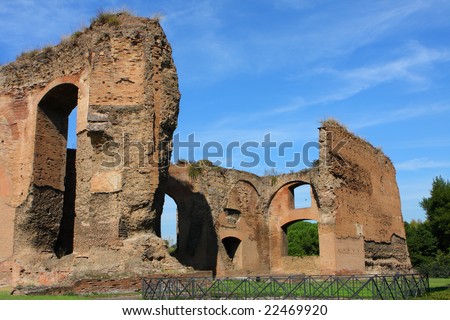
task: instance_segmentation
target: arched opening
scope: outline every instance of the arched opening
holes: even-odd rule
[[[210,207],[205,197],[202,193],[193,191],[190,184],[169,175],[165,191],[176,203],[176,216],[174,210],[166,217],[176,221],[176,232],[174,232],[174,224],[170,227],[172,235],[176,233],[176,241],[177,249],[172,254],[181,264],[192,267],[196,270],[211,270],[215,275],[216,271],[218,250],[217,236]],[[164,212],[161,217],[165,219],[164,215],[168,212]],[[167,234],[163,230],[163,238]]]
[[[163,208],[161,219],[161,238],[167,243],[169,250],[170,254],[176,253],[178,245],[178,210],[177,205],[173,198],[166,194],[164,199],[164,203]]]
[[[318,225],[316,221],[312,220],[298,220],[289,223],[283,226],[284,236],[285,238],[283,252],[285,256],[297,256],[301,257],[308,256],[319,256],[319,240]]]
[[[235,237],[227,237],[221,240],[224,246],[226,251],[229,258],[233,261],[237,255],[237,253],[241,243],[241,240]]]
[[[294,208],[297,209],[306,208],[310,208],[311,206],[311,186],[308,184],[301,184],[303,185],[298,185],[291,188],[291,191],[293,195],[294,199]]]
[[[69,122],[76,123],[76,112],[71,117],[71,122],[68,117],[78,104],[78,87],[67,83],[59,85],[48,91],[38,104],[37,113],[34,167],[34,198],[32,211],[35,219],[40,219],[37,223],[45,223],[46,229],[40,228],[40,232],[33,240],[34,245],[43,247],[47,250],[53,250],[58,257],[73,253],[73,238],[75,211],[76,183],[76,149],[67,149],[72,145],[77,145],[75,140],[68,144],[69,130]],[[75,127],[70,125],[72,137],[76,136]]]

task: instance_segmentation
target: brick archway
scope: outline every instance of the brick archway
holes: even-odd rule
[[[78,87],[71,83],[61,83],[45,92],[37,105],[35,140],[33,167],[33,182],[32,186],[34,196],[24,228],[32,227],[37,230],[31,240],[31,245],[46,250],[53,250],[58,257],[72,253],[73,249],[74,219],[75,214],[76,178],[75,164],[76,154],[75,150],[67,151],[68,121],[69,114],[78,104]],[[39,225],[45,222],[46,228],[40,228]]]
[[[271,235],[269,244],[271,261],[271,271],[278,273],[287,272],[320,273],[320,258],[318,257],[289,257],[287,253],[288,244],[287,239],[286,226],[296,221],[303,220],[315,220],[320,224],[320,217],[314,187],[305,181],[294,180],[286,183],[277,190],[273,196],[269,208],[269,226]],[[295,209],[294,196],[294,189],[303,185],[310,185],[311,207]],[[319,230],[319,247],[320,245],[320,232]]]
[[[186,181],[182,181],[170,175],[165,188],[165,193],[171,197],[177,205],[177,249],[173,256],[177,258],[179,262],[186,266],[190,266],[197,270],[211,270],[214,274],[216,273],[218,250],[217,235],[215,231],[211,209],[208,204],[204,195],[193,191],[191,186]]]

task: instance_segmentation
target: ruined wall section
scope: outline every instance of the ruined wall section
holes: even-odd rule
[[[114,233],[102,239],[118,239],[120,228],[120,238],[127,239],[146,231],[158,233],[156,219],[162,208],[163,194],[157,189],[167,178],[167,164],[170,153],[168,148],[177,120],[179,97],[176,71],[171,55],[171,49],[162,30],[156,22],[142,19],[138,28],[135,21],[129,28],[123,28],[103,36],[108,39],[106,48],[98,48],[92,54],[92,67],[90,89],[90,103],[86,139],[91,140],[93,160],[87,159],[86,170],[93,171],[90,183],[82,193],[92,195],[93,206],[100,206],[104,209],[99,211],[108,215],[111,225],[105,227],[105,231]],[[94,217],[88,214],[79,218],[79,229],[81,234],[86,233],[83,225],[101,225],[97,222],[92,223],[83,219],[98,219],[104,222],[104,217]],[[80,248],[89,248],[91,241],[83,241],[80,236]],[[122,212],[113,218],[108,212]],[[94,162],[93,168],[89,170],[90,160]],[[105,144],[110,147],[105,155]],[[80,207],[85,202],[80,198]],[[94,236],[102,233],[94,232]]]
[[[16,61],[0,68],[0,101],[1,165],[0,219],[8,232],[0,234],[0,263],[10,261],[14,249],[15,282],[32,282],[45,283],[69,277],[110,273],[126,275],[168,269],[184,269],[170,257],[158,233],[156,220],[162,209],[164,194],[160,191],[167,178],[167,164],[170,154],[169,144],[176,125],[180,97],[175,66],[171,57],[171,50],[158,21],[118,13],[113,19],[114,23],[96,21],[88,28],[69,37],[56,46],[25,54]],[[67,91],[61,90],[67,83],[77,88],[74,103],[68,110],[77,105],[77,128],[76,183],[74,253],[58,261],[54,249],[60,226],[65,188],[64,177],[65,159],[58,156],[65,154],[65,147],[67,119],[59,113],[57,121],[51,121],[53,112],[60,113],[57,97],[66,95]],[[41,104],[50,92],[52,97],[50,111],[40,117]],[[37,153],[42,155],[42,161],[36,155],[37,148],[44,148]],[[38,137],[41,131],[42,142]]]
[[[0,246],[0,283],[45,284],[107,275],[130,277],[146,273],[184,272],[188,270],[168,254],[166,245],[160,238],[160,224],[165,192],[178,203],[180,247],[176,257],[185,265],[202,270],[214,270],[217,275],[233,275],[282,273],[284,269],[295,270],[298,261],[282,258],[282,226],[297,219],[312,218],[319,220],[320,257],[297,266],[310,270],[320,268],[321,274],[338,273],[392,272],[410,268],[394,167],[388,158],[365,141],[355,136],[334,121],[326,121],[320,129],[320,159],[318,168],[286,175],[259,177],[250,173],[205,165],[192,174],[189,166],[172,169],[170,179],[167,174],[171,138],[177,122],[180,95],[170,45],[157,21],[118,14],[111,23],[96,21],[88,28],[62,41],[59,45],[23,55],[16,62],[0,67]],[[76,180],[73,254],[61,257],[55,252],[67,199],[67,180]],[[77,179],[65,179],[67,117],[74,106],[78,106],[77,119],[78,151],[69,159],[76,161],[76,167],[66,170]],[[291,208],[291,191],[288,187],[300,183],[311,184],[316,202],[311,210],[296,211]]]
[[[390,272],[409,270],[410,264],[405,238],[405,233],[400,205],[399,191],[397,186],[395,169],[391,161],[381,151],[362,139],[354,135],[333,120],[324,122],[320,130],[320,172],[318,184],[319,199],[323,217],[323,227],[328,229],[329,246],[335,247],[335,261],[329,260],[330,266],[342,273],[358,271],[375,272]],[[388,246],[389,250],[380,248]]]
[[[170,178],[165,192],[173,198],[177,204],[178,238],[178,249],[175,255],[181,263],[196,268],[213,268],[217,276],[246,275],[284,275],[291,272],[297,274],[304,273],[319,274],[318,258],[306,259],[295,259],[291,257],[283,256],[283,224],[300,219],[309,219],[313,216],[318,221],[318,215],[314,200],[313,209],[294,209],[293,199],[290,203],[283,197],[276,199],[281,190],[288,190],[290,185],[311,182],[317,174],[317,168],[289,174],[262,177],[246,172],[213,166],[205,160],[195,164],[182,164],[172,165],[169,170]]]
[[[27,210],[35,197],[39,198],[39,194],[43,192],[53,192],[56,196],[63,191],[55,188],[44,190],[32,183],[35,179],[33,165],[34,161],[36,126],[36,121],[38,114],[37,104],[43,98],[44,92],[61,83],[72,83],[79,87],[80,105],[86,102],[86,86],[82,85],[86,78],[85,70],[88,63],[88,37],[80,37],[79,39],[71,38],[64,41],[57,47],[48,47],[44,49],[23,54],[14,62],[0,67],[0,136],[1,140],[0,151],[0,171],[4,174],[0,177],[2,188],[0,199],[0,218],[1,224],[5,231],[0,232],[0,264],[9,266],[5,272],[10,283],[13,266],[12,259],[14,246],[16,251],[29,245],[28,239],[38,239],[39,235],[34,236],[21,234],[22,226],[32,219],[32,213]],[[40,225],[42,229],[54,232],[53,223],[59,223],[61,217],[57,215],[52,217],[48,226]],[[50,221],[36,221],[35,224],[43,224]],[[21,213],[16,215],[16,209]]]
[[[182,263],[188,262],[194,267],[206,260],[214,259],[213,270],[218,276],[233,275],[254,275],[269,274],[270,263],[269,259],[269,234],[267,210],[270,197],[270,191],[266,192],[265,183],[270,183],[269,181],[247,172],[226,169],[209,165],[201,165],[193,170],[191,164],[170,166],[171,180],[176,180],[175,184],[169,184],[166,192],[173,197],[178,207],[178,243],[179,251],[177,255]],[[176,184],[186,186],[185,192],[176,192]],[[226,247],[230,244],[237,246],[233,248]],[[231,243],[224,239],[232,240]],[[210,262],[207,267],[212,267]]]
[[[78,278],[112,272],[122,277],[145,273],[182,272],[186,269],[169,255],[165,244],[160,237],[160,218],[164,197],[163,190],[166,182],[171,139],[177,123],[180,96],[176,71],[171,55],[172,51],[163,31],[156,21],[131,17],[125,15],[120,28],[112,30],[102,35],[106,42],[106,48],[97,48],[92,54],[91,61],[90,102],[87,117],[87,131],[80,136],[87,141],[85,145],[90,156],[80,166],[87,175],[80,187],[80,194],[88,195],[89,199],[78,198],[77,207],[78,211],[75,229],[75,249],[81,258],[75,261],[75,273]],[[93,248],[91,244],[97,242],[100,246]]]

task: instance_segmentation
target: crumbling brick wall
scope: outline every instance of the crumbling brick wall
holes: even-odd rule
[[[323,123],[319,131],[320,157],[317,166],[295,173],[261,177],[250,173],[216,167],[207,162],[196,166],[196,174],[189,176],[190,164],[177,165],[170,168],[171,180],[175,182],[166,191],[179,203],[189,203],[192,209],[200,198],[206,210],[185,210],[186,206],[178,206],[179,249],[181,257],[187,242],[193,240],[185,230],[192,230],[189,217],[193,214],[212,220],[214,234],[207,239],[203,237],[199,242],[217,246],[215,271],[218,275],[305,274],[352,274],[408,272],[411,268],[407,248],[394,167],[389,159],[378,149],[350,132],[335,121],[330,120]],[[300,258],[287,256],[286,225],[299,220],[314,220],[318,222],[320,256]],[[311,204],[309,208],[294,208],[294,187],[304,184],[311,186]],[[192,235],[199,236],[205,226],[202,222]],[[196,258],[201,260],[203,248],[198,246],[195,253]],[[175,185],[182,185],[184,192],[177,192]]]
[[[0,67],[0,186],[0,218],[1,222],[0,243],[0,262],[2,266],[13,265],[13,283],[48,282],[66,277],[81,277],[90,273],[123,275],[144,273],[150,270],[183,269],[181,265],[168,255],[164,244],[158,236],[164,193],[160,192],[167,179],[167,164],[170,157],[170,143],[176,125],[180,98],[176,71],[171,55],[171,48],[157,20],[133,17],[127,14],[112,15],[110,21],[95,20],[90,27],[63,40],[59,45],[24,54],[14,62]],[[77,106],[77,144],[76,157],[66,150],[68,115]],[[59,235],[70,226],[70,222],[61,227],[62,221],[72,219],[73,248],[60,244],[69,241]],[[70,179],[70,174],[75,174],[77,179]]]
[[[369,272],[392,272],[408,270],[411,266],[406,244],[406,239],[401,210],[400,197],[396,179],[396,171],[390,159],[384,155],[381,149],[373,147],[370,143],[356,136],[334,120],[324,121],[319,133],[320,149],[320,157],[319,174],[316,188],[321,204],[323,233],[332,252],[328,255],[328,262],[324,269],[338,270],[342,273]],[[383,255],[376,254],[382,247],[387,247]]]

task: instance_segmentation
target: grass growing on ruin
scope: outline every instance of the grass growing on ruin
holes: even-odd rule
[[[18,60],[25,60],[32,59],[38,56],[40,56],[40,58],[44,59],[48,58],[51,54],[53,50],[53,48],[50,44],[39,49],[35,49],[28,51],[22,53],[15,58]]]
[[[222,168],[213,164],[211,161],[207,160],[198,160],[200,161],[190,163],[189,165],[188,172],[189,177],[193,180],[196,180],[203,172],[204,168],[209,168],[215,170],[221,170]]]
[[[188,173],[189,177],[193,180],[196,180],[198,176],[200,176],[203,170],[202,166],[200,164],[196,163],[191,163],[188,169]]]
[[[132,15],[132,13],[126,10],[122,10],[118,11],[100,11],[91,21],[92,25],[94,23],[98,23],[104,25],[108,25],[112,27],[114,27],[119,26],[121,22],[119,18],[120,13],[121,14],[126,15]]]

